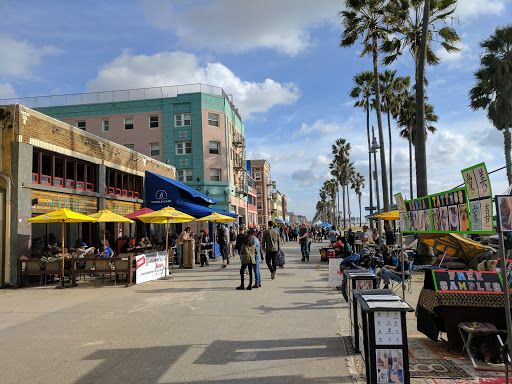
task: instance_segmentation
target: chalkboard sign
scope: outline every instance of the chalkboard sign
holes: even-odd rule
[[[432,270],[435,287],[437,293],[486,293],[503,294],[503,285],[500,272],[480,271],[439,270]]]

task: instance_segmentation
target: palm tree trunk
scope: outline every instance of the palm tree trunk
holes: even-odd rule
[[[362,223],[362,217],[361,202],[361,194],[358,194],[359,209],[360,213],[359,217],[360,219],[360,227]]]
[[[347,183],[347,202],[348,208],[349,224],[349,228],[351,228],[351,211],[350,207],[349,192],[349,190],[350,192],[349,187]]]
[[[372,208],[371,208],[373,205],[373,201],[372,182],[371,155],[370,150],[371,150],[370,139],[370,133],[369,128],[370,124],[369,107],[369,102],[368,97],[366,101],[367,109],[367,135],[368,145],[369,167],[369,184],[370,186],[369,190],[370,194],[370,214],[374,213]],[[370,228],[373,228],[372,220],[370,220]]]
[[[374,76],[375,102],[377,118],[380,147],[381,173],[382,191],[383,195],[384,209],[385,213],[389,211],[389,205],[388,186],[385,154],[384,137],[383,133],[380,100],[380,90],[378,66],[378,53],[377,36],[375,32],[372,37],[372,48],[373,60]],[[389,223],[385,221],[385,226],[386,232],[389,228]]]
[[[430,0],[425,0],[423,17],[421,41],[419,56],[419,60],[416,64],[417,68],[416,99],[416,120],[415,143],[416,182],[417,196],[428,196],[427,174],[426,153],[426,137],[425,126],[424,85],[425,67],[427,44],[427,35],[430,13]]]
[[[339,188],[338,190],[337,197],[337,201],[338,211],[339,213],[340,207],[340,203],[339,199],[340,195],[339,192]],[[338,221],[337,225],[339,226],[340,222],[340,219],[338,215]]]
[[[413,172],[413,168],[412,164],[413,160],[412,149],[412,139],[410,135],[409,136],[409,141],[408,139],[409,145],[409,158],[410,178],[410,199],[414,199],[413,190],[413,176],[412,178]]]
[[[343,197],[343,226],[345,229],[346,225],[346,213],[345,196],[345,185],[341,185],[342,189]]]
[[[388,109],[387,113],[388,123],[389,143],[389,173],[390,179],[389,184],[390,194],[389,199],[390,197],[390,205],[394,204],[393,203],[393,188],[392,167],[392,136],[390,122],[390,112]]]
[[[509,128],[505,128],[503,132],[504,136],[505,153],[506,165],[506,169],[508,181],[508,185],[512,185],[512,176],[511,145],[511,134],[509,130]]]

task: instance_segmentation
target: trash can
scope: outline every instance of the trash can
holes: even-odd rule
[[[347,281],[346,286],[347,301],[349,306],[349,313],[350,323],[349,328],[353,346],[358,353],[360,351],[359,338],[359,330],[357,326],[358,321],[357,319],[356,302],[352,293],[353,290],[372,290],[376,288],[379,279],[375,274],[368,270],[362,269],[355,269],[353,270],[343,270],[344,278]]]
[[[414,311],[412,307],[403,299],[390,290],[354,290],[352,293],[357,303],[358,325],[360,338],[361,354],[365,364],[367,384],[378,384],[397,383],[410,384],[409,362],[407,336],[406,313]]]
[[[184,240],[183,245],[183,266],[186,268],[194,268],[195,260],[195,242],[192,240]]]
[[[329,248],[320,248],[321,261],[324,262],[326,262],[328,260],[327,255],[327,251],[328,253]]]

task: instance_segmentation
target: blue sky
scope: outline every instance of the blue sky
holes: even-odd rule
[[[215,0],[65,1],[2,0],[0,10],[4,16],[0,28],[0,98],[20,97],[196,83],[200,82],[221,87],[232,96],[245,124],[248,159],[266,158],[271,164],[272,178],[277,181],[279,190],[287,195],[289,211],[313,217],[320,187],[328,177],[332,145],[337,138],[343,137],[352,144],[351,158],[358,172],[368,178],[368,161],[365,114],[354,106],[348,94],[353,85],[353,76],[363,70],[372,70],[370,59],[359,59],[360,44],[348,49],[339,47],[341,28],[337,14],[343,7],[343,1],[277,0],[242,1],[236,0]],[[497,28],[512,21],[512,0],[459,0],[454,27],[462,38],[460,52],[450,55],[441,52],[442,64],[426,69],[430,84],[427,94],[439,117],[436,134],[429,136],[427,146],[429,193],[435,193],[450,189],[462,183],[460,169],[485,161],[489,171],[504,166],[503,135],[488,122],[483,111],[472,112],[469,107],[468,91],[474,84],[473,74],[479,65],[480,43]],[[393,124],[393,190],[409,198],[408,149],[406,141],[398,137],[398,130]],[[391,67],[401,76],[414,75],[414,65],[407,55]],[[492,174],[491,180],[494,193],[502,193],[507,187],[505,170]],[[357,197],[351,192],[351,214],[358,216]],[[369,206],[367,182],[361,205]],[[372,122],[377,128],[376,117],[372,112]]]

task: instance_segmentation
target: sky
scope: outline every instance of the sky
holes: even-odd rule
[[[364,70],[372,70],[371,58],[359,58],[362,51],[359,41],[348,49],[339,47],[342,29],[338,13],[344,8],[344,1],[324,0],[126,0],[120,1],[0,0],[0,13],[4,16],[0,25],[0,98],[10,98],[201,83],[222,87],[233,99],[245,126],[247,159],[267,159],[271,166],[271,176],[280,191],[287,196],[289,211],[313,218],[320,188],[330,176],[331,146],[340,137],[351,143],[350,159],[356,168],[368,181],[368,155],[365,114],[348,94],[354,86],[353,76]],[[427,137],[428,193],[447,191],[463,183],[460,170],[484,161],[490,172],[505,165],[503,134],[492,126],[483,110],[471,111],[467,92],[474,86],[474,72],[478,69],[482,50],[479,44],[493,33],[496,27],[512,24],[512,0],[459,0],[453,20],[447,21],[461,36],[460,52],[448,54],[435,42],[433,47],[442,59],[439,65],[427,68],[427,95],[439,118],[436,133]],[[393,193],[402,192],[404,198],[409,199],[409,162],[407,141],[399,137],[396,123],[392,122]],[[414,62],[406,54],[388,68],[380,64],[379,70],[397,70],[397,76],[414,76]],[[491,174],[491,185],[495,195],[504,192],[507,186],[505,169]],[[352,216],[359,216],[357,197],[352,190],[349,197]],[[389,141],[387,137],[387,120],[384,119],[386,161],[389,167]],[[367,180],[362,195],[362,207],[370,206]],[[377,118],[372,110],[371,123],[377,130]]]

